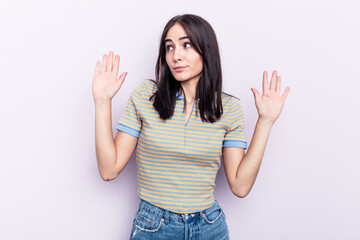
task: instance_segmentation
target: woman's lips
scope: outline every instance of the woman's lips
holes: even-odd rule
[[[175,67],[175,69],[174,67],[175,71],[180,72],[178,71],[182,71],[186,68],[184,67]]]

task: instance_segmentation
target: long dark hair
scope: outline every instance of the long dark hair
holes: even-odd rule
[[[180,83],[173,76],[166,62],[166,52],[164,40],[170,28],[177,23],[181,24],[187,33],[190,41],[195,49],[201,56],[203,60],[203,70],[196,87],[196,98],[199,98],[199,102],[200,118],[204,121],[213,123],[221,117],[223,110],[221,95],[222,91],[222,75],[219,49],[216,36],[214,30],[208,22],[199,16],[190,14],[174,16],[165,26],[160,41],[160,47],[155,72],[156,81],[154,81],[157,85],[158,90],[150,97],[150,100],[154,99],[153,106],[158,112],[161,118],[165,120],[170,118],[173,115],[176,102],[177,94],[182,87]],[[184,93],[184,110],[186,107],[186,97]]]

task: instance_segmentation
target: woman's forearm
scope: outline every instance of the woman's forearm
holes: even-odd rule
[[[259,118],[256,125],[252,139],[247,152],[241,161],[237,170],[236,177],[239,191],[241,191],[240,195],[245,196],[249,193],[256,179],[263,157],[265,149],[273,122],[265,120]]]
[[[115,173],[116,157],[116,150],[115,143],[113,138],[111,116],[111,100],[106,101],[95,101],[95,137],[96,151],[97,161],[101,177],[105,180],[111,179]]]
[[[256,107],[259,115],[251,142],[249,146],[248,150],[241,160],[237,159],[240,163],[237,169],[234,184],[236,195],[241,196],[246,196],[250,191],[256,179],[263,157],[265,149],[272,126],[279,116],[282,110],[286,98],[291,88],[287,87],[281,96],[281,77],[277,75],[276,69],[271,76],[270,86],[268,80],[268,75],[266,71],[263,72],[263,92],[262,96],[257,89],[253,88],[251,89],[254,95]]]

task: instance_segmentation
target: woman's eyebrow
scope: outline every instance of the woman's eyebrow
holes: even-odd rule
[[[188,39],[190,38],[187,36],[182,36],[184,37],[180,37],[179,40]],[[172,42],[172,40],[170,39],[165,39],[164,42]]]

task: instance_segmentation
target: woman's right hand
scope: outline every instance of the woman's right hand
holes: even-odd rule
[[[120,60],[120,56],[116,54],[114,63],[113,64],[114,55],[111,50],[108,55],[104,54],[100,69],[100,63],[99,59],[96,63],[95,71],[92,88],[94,101],[111,101],[120,88],[128,72],[123,72],[117,80],[117,78],[119,67]]]

